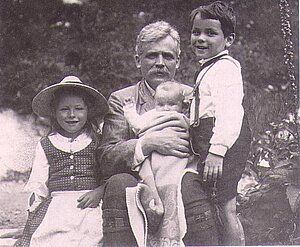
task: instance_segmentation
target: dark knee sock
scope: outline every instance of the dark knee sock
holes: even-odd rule
[[[133,246],[137,246],[136,241],[130,226],[127,210],[113,209],[104,209],[103,212],[103,246],[108,247],[112,247],[127,246],[129,247]]]
[[[210,204],[204,201],[200,201],[199,203],[187,206],[185,209],[185,213],[187,225],[187,232],[183,240],[186,246],[208,246],[215,245],[215,246],[219,244],[218,234],[215,216],[214,212]]]
[[[183,240],[186,246],[201,246],[218,245],[219,241],[215,214],[213,204],[212,206],[208,195],[203,185],[200,176],[196,174],[192,173],[186,173],[182,180],[182,197],[184,205],[185,210],[185,214],[187,226],[187,232]]]

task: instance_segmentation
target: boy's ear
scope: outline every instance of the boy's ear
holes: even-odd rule
[[[232,34],[229,34],[226,38],[225,48],[229,48],[233,43],[235,39],[235,33],[230,33]]]
[[[137,68],[139,69],[141,67],[141,63],[140,58],[138,54],[136,54],[135,57],[135,63]]]

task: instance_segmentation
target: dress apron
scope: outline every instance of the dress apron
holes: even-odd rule
[[[97,208],[87,208],[83,209],[77,208],[78,203],[77,199],[89,190],[85,190],[83,191],[62,191],[52,192],[51,195],[52,199],[44,218],[40,225],[31,237],[30,247],[70,247],[68,246],[77,247],[96,247],[103,246],[101,242],[103,238],[102,225],[101,227],[102,217],[101,203]]]

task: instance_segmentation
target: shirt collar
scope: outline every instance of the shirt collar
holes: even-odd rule
[[[227,50],[225,50],[212,57],[205,59],[203,59],[199,60],[199,62],[201,66],[205,64],[207,62],[215,58],[216,57],[217,57],[224,54],[224,55],[228,55],[229,53],[229,51]]]
[[[73,139],[73,138],[66,137],[57,132],[53,133],[53,136],[58,140],[65,143],[69,142],[68,143],[81,141],[85,140],[89,138],[89,135],[85,132],[81,133],[80,135]]]
[[[150,86],[146,80],[144,80],[146,88],[148,88],[146,89],[150,91],[149,92],[151,95],[152,96],[154,97],[155,93],[155,90]]]

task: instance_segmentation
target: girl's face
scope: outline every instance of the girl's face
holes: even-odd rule
[[[213,19],[202,19],[200,14],[197,14],[194,19],[194,20],[191,32],[191,43],[192,49],[194,53],[197,57],[197,59],[205,59],[213,57],[222,51],[226,49],[233,43],[234,39],[234,34],[229,35],[228,37],[224,37],[224,34],[222,30],[220,21]]]
[[[68,137],[74,137],[78,136],[85,125],[87,121],[88,110],[87,106],[82,97],[69,94],[67,94],[62,97],[59,97],[55,111],[55,115],[57,122],[62,129],[62,134]]]

